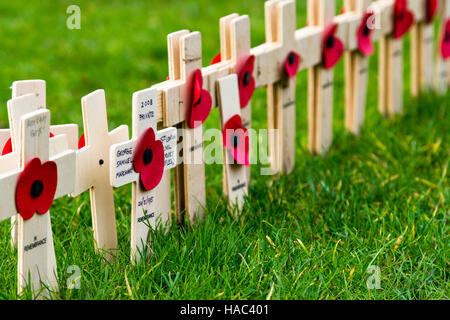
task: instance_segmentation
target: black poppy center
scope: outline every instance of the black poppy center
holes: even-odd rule
[[[329,36],[327,40],[327,48],[331,48],[334,47],[335,41],[335,37],[333,36]]]
[[[235,132],[231,137],[231,142],[234,149],[236,149],[238,147],[239,143],[239,137]]]
[[[196,102],[195,101],[195,105],[199,105],[201,102],[202,98],[201,94],[200,96]]]
[[[364,26],[363,33],[363,35],[367,37],[369,35],[370,31],[369,27],[368,27],[366,23]]]
[[[401,10],[398,14],[398,19],[401,20],[403,19],[405,14],[405,10]]]
[[[44,189],[44,185],[42,181],[41,180],[38,180],[34,181],[31,187],[30,193],[31,193],[32,198],[35,198],[33,199],[40,197],[42,194]]]
[[[291,67],[295,62],[295,54],[291,52],[288,57],[288,62]]]
[[[445,33],[445,37],[444,38],[445,42],[450,42],[450,31],[446,31]]]
[[[248,72],[245,72],[243,79],[243,85],[246,86],[250,83],[251,77],[251,76],[250,72],[246,71]]]
[[[143,157],[143,161],[145,165],[147,165],[152,162],[153,157],[153,153],[151,149],[149,148],[147,148],[144,152]]]

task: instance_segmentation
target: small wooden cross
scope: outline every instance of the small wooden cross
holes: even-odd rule
[[[403,39],[394,39],[392,34],[394,29],[393,16],[394,18],[394,1],[377,0],[380,4],[381,16],[381,24],[384,29],[380,41],[379,50],[379,109],[382,114],[389,117],[402,113],[403,109]]]
[[[33,181],[35,175],[39,173],[48,164],[49,154],[49,134],[50,112],[46,110],[38,110],[22,117],[20,139],[20,170],[13,171],[0,176],[0,191],[2,195],[0,202],[0,220],[4,220],[19,213],[18,218],[18,290],[20,294],[26,286],[31,286],[35,297],[40,297],[41,289],[44,289],[44,296],[48,296],[47,287],[54,290],[58,290],[56,264],[50,216],[49,212],[40,212],[45,205],[41,203],[44,197],[48,196],[50,185],[56,183],[53,197],[49,200],[58,198],[68,194],[73,191],[75,179],[75,153],[71,150],[60,153],[49,160],[55,164],[56,171],[52,172],[55,180],[48,182],[37,178]],[[26,216],[23,207],[28,207],[27,210],[35,210],[31,216]],[[62,151],[67,149],[67,141],[59,146]],[[35,169],[30,171],[30,163],[39,163]]]
[[[108,129],[105,94],[104,90],[97,90],[82,98],[82,107],[84,128],[86,145],[77,151],[77,171],[75,189],[72,196],[76,196],[87,190],[90,190],[92,220],[96,245],[97,250],[105,252],[108,260],[112,259],[117,249],[117,236],[114,201],[113,194],[113,189],[110,183],[110,147],[115,144],[128,140],[128,127],[123,125],[108,133]]]
[[[188,215],[191,224],[204,217],[204,209],[206,205],[205,174],[205,167],[203,159],[203,126],[201,125],[193,129],[189,127],[187,120],[187,112],[192,102],[192,96],[194,72],[202,67],[201,42],[201,34],[197,32],[191,32],[183,30],[168,35],[169,69],[169,80],[155,86],[160,93],[164,127],[176,126],[182,130],[182,143],[183,149],[177,152],[182,155],[183,162],[174,169],[175,191],[175,210],[180,222],[182,218],[182,212]]]
[[[450,59],[444,60],[441,55],[440,50],[437,50],[437,57],[435,82],[435,86],[438,91],[442,94],[446,93],[450,84]],[[440,0],[441,18],[441,24],[438,39],[438,48],[440,48],[440,43],[445,35],[445,24],[450,18],[450,0]]]
[[[151,88],[133,93],[133,129],[132,139],[112,146],[110,151],[111,167],[110,178],[113,186],[118,187],[132,183],[132,211],[131,234],[131,258],[133,262],[137,262],[148,255],[148,245],[150,241],[150,228],[154,228],[160,225],[166,228],[170,220],[171,208],[170,169],[176,167],[177,135],[177,129],[172,127],[157,132],[157,89]],[[166,172],[163,176],[160,184],[152,190],[146,190],[140,179],[140,174],[134,170],[133,164],[139,141],[145,137],[149,129],[153,130],[157,140],[162,142],[164,150],[164,165],[162,169]],[[149,153],[143,153],[144,158],[150,155],[147,161],[150,166],[154,160],[155,151],[149,148]]]
[[[223,150],[224,158],[224,166],[223,189],[225,194],[228,198],[230,206],[232,210],[236,209],[234,214],[238,215],[242,210],[245,198],[248,193],[248,188],[247,171],[245,166],[241,164],[237,164],[230,151],[229,151],[224,144]],[[226,123],[231,119],[236,116],[240,117],[241,113],[239,98],[238,79],[236,74],[233,74],[218,80],[219,105],[221,118],[221,126],[223,131]],[[244,143],[242,136],[239,136],[233,133],[236,145],[233,147],[238,148],[239,143],[243,149],[242,143]],[[242,126],[245,127],[242,121]]]
[[[311,152],[321,154],[329,150],[332,143],[333,96],[334,80],[334,69],[325,69],[321,63],[309,69],[308,76],[308,98],[309,140],[308,145]],[[308,20],[310,25],[323,27],[332,22],[335,15],[335,0],[308,0]]]
[[[421,90],[430,90],[433,86],[434,76],[434,72],[433,68],[435,56],[434,53],[435,44],[434,29],[434,20],[428,22],[426,18],[427,4],[427,0],[409,0],[409,4],[415,16],[415,23],[411,30],[411,89],[413,97],[417,97]]]
[[[364,121],[365,108],[366,104],[368,82],[369,62],[369,57],[360,52],[358,48],[357,37],[361,23],[365,23],[362,19],[372,0],[345,0],[345,6],[346,12],[350,12],[354,14],[354,18],[349,25],[349,38],[347,50],[345,54],[345,67],[346,89],[346,111],[345,118],[346,128],[355,135],[359,135],[361,127]],[[368,33],[371,26],[366,25]]]
[[[13,82],[12,89],[12,99],[8,101],[8,111],[10,126],[10,130],[8,139],[11,139],[12,152],[1,157],[0,158],[1,167],[0,172],[6,172],[13,169],[17,169],[19,163],[17,142],[19,138],[19,127],[21,117],[26,114],[42,108],[46,108],[46,84],[44,80],[24,80]],[[59,139],[63,138],[57,136],[64,135],[69,145],[69,149],[73,150],[77,150],[78,130],[77,124],[68,124],[66,125],[50,126],[50,132]],[[15,247],[17,236],[17,230],[16,217],[12,217],[11,222],[12,226],[11,231],[11,243]],[[29,95],[35,96],[37,103],[31,103]],[[52,156],[52,148],[53,142],[50,145],[50,153]],[[4,144],[0,144],[3,150]]]

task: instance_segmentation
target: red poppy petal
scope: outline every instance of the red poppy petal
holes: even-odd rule
[[[222,62],[221,61],[221,53],[219,53],[212,59],[211,64],[212,65]]]
[[[414,22],[414,16],[411,11],[407,9],[407,4],[406,0],[396,0],[395,4],[394,15],[394,31],[393,33],[394,39],[398,39],[402,37],[409,31]]]
[[[78,144],[78,149],[83,149],[81,148],[85,147],[85,137],[84,132],[80,137]]]
[[[151,147],[155,141],[155,133],[153,129],[154,128],[148,128],[140,137],[136,145],[136,147],[134,151],[133,160],[133,167],[135,171],[136,172],[141,173],[144,167],[145,166],[143,156],[144,158],[144,154],[147,149],[151,149]]]
[[[337,29],[337,23],[332,23],[325,28],[323,40],[323,64],[326,69],[332,68],[338,63],[342,56],[344,52],[344,46],[342,42],[339,38],[335,36]]]
[[[57,186],[57,167],[55,162],[48,161],[42,165],[39,158],[34,158],[27,164],[21,174],[20,174],[16,188],[15,197],[17,210],[24,220],[30,219],[34,214],[36,212],[43,214],[48,212],[54,199]]]
[[[427,0],[426,3],[426,21],[427,23],[431,23],[434,19],[437,13],[438,9],[438,4],[437,0]]]
[[[295,79],[295,77],[298,71],[300,63],[300,57],[296,52],[292,51],[287,55],[287,57],[285,63],[285,69],[287,73],[291,78]]]
[[[164,170],[164,149],[163,145],[161,141],[157,140],[151,146],[152,154],[153,156],[151,162],[143,167],[140,176],[140,180],[145,190],[149,191],[154,189],[160,182],[162,178]]]
[[[44,189],[36,204],[36,211],[41,215],[46,213],[49,211],[54,199],[57,187],[57,166],[55,162],[50,161],[43,163],[39,171],[40,179],[38,179],[44,183]]]
[[[450,56],[450,19],[448,19],[445,24],[444,33],[441,43],[441,53],[442,57],[444,60],[449,58]]]
[[[364,16],[361,24],[359,28],[358,29],[357,37],[358,45],[360,52],[367,56],[372,55],[374,51],[374,47],[371,36],[373,32],[373,29],[369,28],[368,24],[368,20],[374,15],[370,12],[366,12]]]
[[[4,155],[8,154],[12,152],[12,142],[11,138],[9,138],[4,146],[2,151],[2,155]]]
[[[241,109],[248,105],[255,90],[255,80],[253,76],[255,58],[252,54],[245,62],[238,73],[240,103]]]
[[[208,91],[202,88],[203,82],[202,74],[200,70],[196,70],[194,76],[194,85],[193,100],[189,116],[189,124],[190,128],[194,128],[198,127],[204,123],[208,117],[210,113],[212,105],[212,99]]]
[[[227,121],[228,122],[224,125],[223,134],[223,142],[227,150],[229,150],[237,163],[242,165],[249,166],[249,139],[246,128],[242,127],[242,120],[239,115],[235,115]],[[244,141],[244,144],[239,142]]]
[[[201,93],[203,84],[203,80],[201,72],[199,69],[197,69],[194,74],[194,88],[193,99],[193,103],[197,103],[201,96]]]

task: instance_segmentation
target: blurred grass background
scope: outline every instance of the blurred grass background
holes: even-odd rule
[[[418,100],[410,97],[409,37],[405,43],[405,115],[387,122],[379,113],[377,107],[378,87],[376,55],[371,59],[368,102],[365,125],[361,137],[357,138],[346,132],[344,126],[344,65],[341,61],[336,68],[334,119],[334,145],[326,157],[312,157],[307,151],[307,72],[302,72],[297,79],[297,157],[295,173],[275,180],[260,175],[255,167],[247,207],[239,222],[232,219],[221,196],[222,184],[222,167],[217,165],[207,166],[208,211],[205,223],[193,229],[174,224],[166,236],[159,231],[154,235],[153,254],[147,262],[137,266],[129,266],[130,226],[130,187],[118,189],[115,196],[117,222],[121,255],[115,264],[104,263],[94,251],[88,193],[77,198],[57,200],[51,212],[61,289],[55,298],[68,299],[266,299],[448,299],[449,290],[448,231],[449,201],[448,166],[450,162],[448,97],[425,92]],[[219,50],[219,18],[234,12],[250,15],[252,46],[265,42],[264,19],[264,0],[210,2],[205,0],[127,1],[18,1],[0,2],[0,128],[8,128],[6,104],[11,95],[10,86],[14,80],[43,79],[47,81],[47,105],[52,112],[52,124],[78,123],[82,131],[81,97],[97,89],[105,89],[110,129],[122,124],[131,125],[131,93],[165,80],[168,73],[166,35],[183,28],[202,32],[203,65],[207,65]],[[17,255],[9,243],[9,221],[0,223],[0,299],[17,299]],[[267,109],[265,88],[256,90],[252,105],[255,128],[267,128]],[[66,8],[73,3],[81,7],[81,30],[68,30]],[[366,273],[369,264],[379,266],[381,273],[381,290],[368,290],[366,282],[370,275]],[[81,290],[67,290],[68,268],[73,264],[81,269]],[[306,23],[306,0],[297,0],[297,24],[300,29]],[[205,126],[219,128],[219,111],[214,109]],[[336,7],[340,12],[342,0]]]

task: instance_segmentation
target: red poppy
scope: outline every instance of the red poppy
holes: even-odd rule
[[[371,36],[373,32],[373,28],[369,28],[369,19],[375,14],[372,12],[366,12],[363,17],[362,22],[358,29],[357,37],[359,49],[364,55],[368,56],[372,55],[374,51],[374,47]]]
[[[287,74],[293,79],[295,79],[295,77],[298,71],[300,63],[300,55],[293,51],[290,51],[288,55],[285,62],[285,69]]]
[[[249,166],[249,137],[247,133],[247,129],[242,126],[242,120],[239,115],[235,115],[226,122],[223,129],[223,142],[226,148],[232,153],[233,157],[239,165]]]
[[[238,84],[239,88],[240,104],[241,108],[244,108],[248,105],[255,90],[255,80],[253,76],[255,58],[254,55],[250,55],[237,73],[238,75]]]
[[[153,128],[149,128],[142,134],[137,143],[133,157],[133,167],[136,172],[140,174],[140,181],[145,190],[152,190],[160,183],[164,170],[164,151],[163,144],[160,140],[156,140]]]
[[[12,142],[11,138],[9,138],[3,148],[2,153],[1,155],[5,155],[11,153],[12,151]],[[51,132],[50,134],[50,138],[54,137],[54,136]]]
[[[437,0],[427,0],[426,3],[426,21],[427,23],[431,23],[434,19],[437,13],[438,9],[438,4]]]
[[[450,19],[447,19],[446,23],[445,24],[444,33],[441,44],[441,53],[442,57],[444,60],[449,58],[450,56]]]
[[[194,81],[193,94],[192,105],[190,110],[189,119],[189,124],[190,128],[194,128],[198,127],[203,124],[208,117],[210,113],[212,105],[212,99],[208,91],[203,89],[203,80],[201,70],[197,69],[194,74]]]
[[[80,137],[79,141],[78,142],[78,149],[83,149],[81,148],[85,147],[85,137],[84,132]]]
[[[211,64],[212,65],[222,62],[221,61],[221,53],[219,53],[212,59]]]
[[[333,68],[339,61],[343,54],[344,50],[344,46],[341,40],[335,35],[338,27],[336,23],[331,23],[326,27],[324,31],[323,42],[323,63],[325,68],[328,69]]]
[[[407,33],[414,22],[414,16],[412,12],[407,8],[407,0],[396,0],[394,7],[394,39],[398,39]]]
[[[17,210],[24,220],[30,220],[36,212],[42,215],[48,212],[53,202],[57,187],[57,167],[56,163],[52,161],[48,161],[42,164],[39,158],[34,158],[26,165],[22,173],[20,174],[16,188],[15,197]]]

